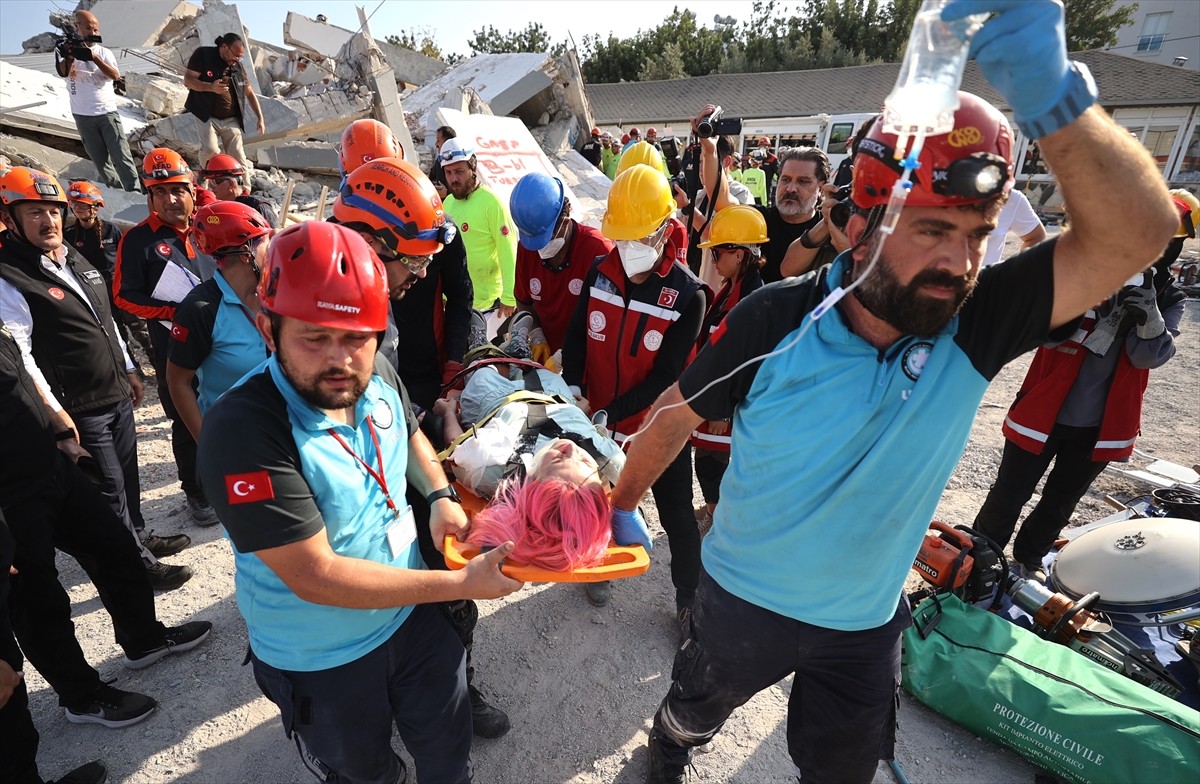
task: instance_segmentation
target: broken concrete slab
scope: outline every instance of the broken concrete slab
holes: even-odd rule
[[[315,20],[295,12],[289,12],[284,22],[283,39],[286,44],[326,58],[334,58],[355,32],[323,21]],[[445,69],[446,63],[405,48],[377,39],[376,43],[394,73],[396,80],[410,84],[423,84]]]
[[[180,32],[188,21],[200,14],[201,8],[197,5],[179,0],[100,0],[90,10],[98,18],[105,46],[111,49],[138,47],[152,47],[171,35],[172,29]]]
[[[0,152],[9,158],[13,165],[25,165],[54,175],[64,182],[73,179],[81,179],[96,180],[100,178],[93,164],[87,158],[46,145],[22,136],[0,134]]]
[[[160,116],[168,116],[182,112],[188,96],[188,90],[178,83],[160,79],[152,79],[145,85],[141,99],[144,110]]]
[[[333,175],[340,174],[338,154],[333,146],[326,142],[314,142],[307,141],[261,146],[248,146],[247,153],[253,155],[257,165],[261,167],[273,167],[310,173]]]
[[[343,128],[348,122],[369,115],[372,103],[371,95],[365,90],[353,93],[339,90],[333,90],[317,95],[312,95],[297,99],[282,99],[260,96],[259,101],[266,120],[267,134],[247,140],[247,144],[287,138],[305,139],[310,135],[322,134]],[[168,146],[179,152],[192,163],[198,163],[199,147],[199,124],[192,114],[177,114],[150,123],[138,132],[130,135],[130,146],[142,155],[157,146]]]

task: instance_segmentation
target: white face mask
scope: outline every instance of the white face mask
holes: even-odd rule
[[[539,257],[543,260],[547,260],[551,259],[559,253],[565,245],[565,238],[557,237],[550,240],[548,244],[543,248],[537,251]]]
[[[659,247],[652,245],[648,245],[638,241],[626,241],[618,240],[616,244],[623,267],[627,275],[631,277],[648,272],[656,266],[659,260]]]

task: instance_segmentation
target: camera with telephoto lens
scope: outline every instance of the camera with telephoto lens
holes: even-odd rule
[[[82,36],[74,29],[65,29],[63,35],[55,37],[55,50],[59,57],[64,59],[70,57],[81,60],[87,61],[94,60],[89,44],[100,43],[102,39],[100,35]]]
[[[853,205],[850,201],[851,189],[852,185],[846,185],[841,188],[830,198],[837,202],[830,208],[830,221],[840,230],[844,230],[848,222],[854,211]]]
[[[702,138],[711,138],[719,136],[740,134],[742,129],[742,118],[734,117],[724,117],[722,108],[718,106],[706,117],[698,121],[696,127],[697,135]]]

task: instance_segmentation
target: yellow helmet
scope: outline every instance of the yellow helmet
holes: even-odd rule
[[[1181,215],[1181,223],[1174,237],[1196,237],[1200,228],[1200,199],[1185,189],[1180,188],[1170,190],[1170,194],[1173,198]],[[1190,215],[1185,214],[1184,203],[1190,210]]]
[[[617,174],[619,175],[631,167],[640,164],[649,166],[660,172],[666,177],[670,176],[661,154],[654,146],[644,141],[640,141],[631,145],[623,151],[617,166]]]
[[[708,248],[720,245],[754,246],[766,243],[768,239],[765,219],[757,209],[748,205],[733,205],[718,211],[712,219],[707,234],[707,239],[699,243],[699,247]]]
[[[607,207],[602,224],[602,235],[612,240],[640,240],[654,233],[674,212],[676,207],[667,178],[649,165],[638,164],[617,175],[609,191]]]

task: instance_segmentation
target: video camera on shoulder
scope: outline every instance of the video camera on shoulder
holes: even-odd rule
[[[59,57],[65,59],[69,57],[80,60],[89,61],[94,59],[90,48],[90,44],[102,42],[100,35],[82,36],[74,29],[67,29],[62,36],[55,36],[55,51]]]
[[[707,117],[698,121],[696,127],[697,135],[702,138],[711,138],[719,136],[740,134],[742,129],[742,118],[736,117],[725,117],[721,107],[717,106]]]

